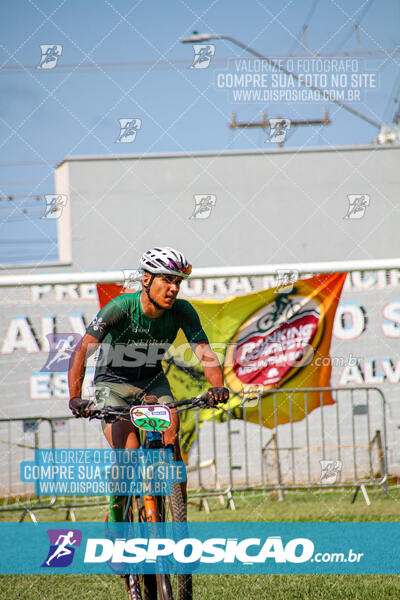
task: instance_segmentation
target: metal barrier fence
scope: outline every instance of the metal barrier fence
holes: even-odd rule
[[[0,487],[0,496],[3,502],[0,510],[18,510],[22,507],[29,507],[34,504],[36,508],[53,506],[57,499],[48,497],[44,503],[40,497],[34,497],[34,486],[29,483],[22,482],[20,478],[20,465],[22,461],[33,461],[35,449],[44,448],[104,448],[108,447],[99,422],[90,422],[85,419],[76,419],[71,415],[58,417],[36,416],[25,418],[0,418],[0,447],[5,448],[1,454]],[[68,503],[73,501],[73,498],[69,498]]]
[[[250,489],[280,490],[306,488],[335,487],[353,487],[361,484],[386,487],[388,474],[386,418],[386,402],[381,389],[373,387],[278,389],[272,392],[275,427],[271,430],[261,426],[261,403],[259,403],[259,424],[248,423],[245,410],[241,420],[234,419],[234,414],[228,409],[225,424],[217,423],[215,418],[200,425],[198,415],[196,426],[196,446],[193,458],[196,462],[197,488],[206,491],[213,491],[227,484],[232,491],[244,491]],[[277,407],[283,395],[287,398],[289,422],[278,426]],[[297,422],[293,420],[293,410],[294,398],[299,401],[299,393],[304,403],[305,418]],[[320,407],[312,412],[308,412],[308,398],[311,392],[319,394]],[[336,402],[332,405],[322,405],[323,393],[330,391]],[[200,467],[211,460],[214,467],[212,472]]]
[[[196,439],[190,454],[188,473],[189,488],[197,496],[220,496],[224,490],[231,492],[259,489],[280,491],[303,488],[354,487],[362,484],[386,488],[388,472],[386,424],[386,402],[381,389],[372,387],[280,389],[272,391],[275,420],[274,429],[267,429],[261,425],[261,403],[258,404],[259,424],[247,422],[245,410],[242,419],[235,419],[236,411],[226,410],[224,423],[217,422],[214,415],[211,420],[200,425],[198,412],[196,416]],[[33,460],[35,448],[104,448],[108,446],[97,423],[68,416],[58,417],[48,417],[0,419],[0,444],[5,444],[7,449],[2,454],[3,463],[0,475],[0,495],[5,499],[0,511],[53,507],[57,499],[30,498],[27,502],[27,494],[33,496],[33,485],[20,482],[19,465],[22,460]],[[71,497],[63,499],[63,507],[100,504],[106,501],[105,497],[80,500]],[[278,425],[277,410],[282,394],[286,395],[289,412],[288,424]],[[300,393],[304,402],[305,418],[297,423],[293,419],[294,396],[298,402]],[[313,392],[320,393],[320,407],[308,412],[308,395]],[[332,405],[322,405],[323,394],[330,390],[336,402]]]

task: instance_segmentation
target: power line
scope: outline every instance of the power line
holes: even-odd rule
[[[162,68],[172,66],[181,66],[187,69],[188,63],[188,59],[176,59],[172,60],[135,61],[107,62],[93,62],[71,63],[66,63],[58,62],[55,68],[47,70],[47,73],[52,72],[71,70],[71,71],[100,70],[124,70],[139,69],[149,67],[153,69]],[[17,65],[6,65],[0,67],[0,72],[16,72],[24,70],[37,70],[38,65],[26,64],[19,64]],[[228,59],[216,57],[213,62],[222,62]]]
[[[1,207],[1,202],[5,201],[6,202],[13,201],[17,199],[24,200],[33,200],[33,199],[38,201],[42,199],[41,195],[37,194],[31,195],[16,195],[12,194],[14,195],[7,195],[9,196],[1,195],[0,196],[0,205]]]
[[[50,160],[34,161],[15,161],[11,162],[5,161],[0,161],[0,166],[10,167],[17,166],[34,166],[41,165],[54,166],[54,165],[59,163],[63,159],[48,159]]]
[[[393,103],[395,108],[399,102],[400,98],[399,99],[400,91],[400,71],[399,74],[395,81],[383,114],[383,122],[388,122],[390,118],[386,116],[393,107]]]
[[[27,253],[21,255],[15,256],[13,256],[3,255],[3,257],[0,261],[0,265],[5,263],[7,260],[7,264],[9,262],[13,262],[17,263],[19,261],[25,261],[29,260],[30,263],[33,260],[42,260],[44,256],[44,253],[39,254],[33,254],[29,252],[29,254]],[[48,256],[47,255],[47,259],[51,258],[52,255]]]
[[[397,109],[395,109],[394,116],[393,114],[392,122],[399,125],[400,119],[400,76],[399,74],[398,84],[397,88],[395,92],[393,100],[395,105],[395,108],[397,105]]]
[[[7,219],[8,218],[2,218],[0,221],[0,226],[3,226],[16,223],[20,223],[27,222],[27,219],[22,218],[22,219],[15,218],[11,218]],[[40,219],[35,219],[29,218],[29,221],[36,220],[40,221]]]
[[[19,222],[26,222],[27,218],[32,219],[36,219],[40,220],[44,213],[44,207],[39,207],[37,208],[15,209],[12,211],[5,209],[4,211],[0,210],[0,224],[5,224]]]
[[[57,240],[58,239],[50,239],[50,240],[46,238],[47,239],[24,239],[0,240],[0,244],[5,244],[3,245],[10,244],[19,243],[19,244],[23,243],[30,244],[40,243],[41,244],[55,242],[56,244]]]
[[[0,215],[6,213],[12,215],[12,214],[16,214],[23,211],[28,211],[28,209],[32,212],[36,212],[42,210],[43,207],[44,209],[44,204],[42,208],[42,206],[38,207],[32,207],[34,206],[24,208],[14,207],[0,209]]]
[[[46,70],[46,76],[59,72],[96,72],[100,70],[107,71],[141,70],[147,68],[154,70],[175,68],[179,66],[186,69],[189,63],[188,59],[175,59],[177,60],[160,61],[156,60],[152,61],[135,61],[115,63],[111,62],[87,63],[70,63],[66,64],[58,63],[55,68]],[[345,52],[338,54],[337,52],[327,53],[314,53],[322,58],[334,58],[340,56],[356,55],[380,56],[389,54],[398,54],[400,49],[398,47],[390,49],[375,50],[360,49],[350,52]],[[17,74],[29,70],[37,70],[37,65],[7,65],[0,67],[0,74],[4,75],[9,74]],[[227,63],[233,63],[238,60],[237,57],[228,57],[224,58],[214,57],[209,66],[211,70],[216,67],[225,67]],[[274,55],[274,59],[278,59],[293,58],[293,54]],[[314,0],[315,5],[319,0]]]
[[[42,180],[26,180],[20,181],[22,180],[14,181],[2,181],[1,180],[0,185],[31,185],[35,184],[42,183],[47,179],[52,176],[52,173]]]
[[[361,22],[369,10],[372,5],[374,0],[369,0],[368,4],[364,8],[364,9],[361,14],[359,19],[354,24],[356,30],[356,32]],[[340,48],[344,45],[353,34],[353,25],[352,23],[352,28],[349,33],[343,40],[341,44],[340,44],[335,52],[338,52]]]
[[[304,23],[302,29],[299,33],[299,39],[301,37],[300,36],[304,36],[307,29],[309,25],[309,23],[314,13],[319,0],[314,0],[314,1],[308,13]],[[290,51],[289,50],[289,55],[293,53],[293,49],[294,50],[301,40],[300,39],[295,41]]]

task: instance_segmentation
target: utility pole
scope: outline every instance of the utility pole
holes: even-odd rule
[[[190,38],[184,38],[180,40],[183,43],[196,43],[205,42],[222,39],[229,41],[243,49],[254,56],[263,60],[276,69],[290,76],[303,86],[318,92],[329,102],[331,102],[337,105],[375,127],[379,129],[381,128],[381,123],[379,123],[373,119],[356,110],[347,104],[335,98],[330,97],[325,91],[317,86],[308,83],[302,79],[296,74],[287,69],[274,60],[267,57],[231,36],[223,34],[216,34],[204,33],[200,34],[196,32]]]
[[[266,111],[262,111],[261,121],[257,122],[237,122],[236,117],[236,113],[232,113],[231,120],[229,124],[229,128],[233,129],[242,128],[255,128],[259,127],[265,130],[270,126]],[[290,123],[290,127],[304,126],[317,125],[327,125],[331,124],[331,119],[330,121],[328,110],[324,107],[322,119],[291,120]],[[279,144],[279,147],[283,147],[284,141],[283,139]],[[277,119],[282,119],[282,117],[278,116]]]

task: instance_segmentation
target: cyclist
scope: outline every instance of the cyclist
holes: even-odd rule
[[[182,253],[169,247],[156,247],[145,252],[140,261],[140,269],[142,273],[142,289],[134,293],[120,295],[103,307],[89,325],[85,334],[71,356],[69,372],[70,408],[76,417],[87,417],[90,401],[81,398],[82,383],[85,375],[85,360],[101,345],[101,350],[96,365],[94,381],[99,406],[123,406],[141,403],[137,395],[163,403],[173,402],[173,398],[168,381],[162,369],[161,361],[167,349],[175,339],[179,329],[183,330],[192,349],[200,361],[205,375],[211,386],[207,393],[206,404],[212,407],[229,399],[229,391],[224,387],[223,372],[216,356],[210,347],[198,315],[189,302],[176,298],[182,280],[188,278],[192,268]],[[130,422],[122,421],[106,424],[103,420],[102,424],[105,437],[112,448],[125,449],[135,449],[140,446],[136,428]],[[173,414],[172,424],[164,433],[164,444],[174,450],[177,460],[181,460],[178,438],[179,419],[175,410]],[[122,521],[124,497],[111,495],[109,521]]]

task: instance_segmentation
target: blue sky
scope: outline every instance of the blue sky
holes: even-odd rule
[[[291,131],[285,147],[298,147],[369,143],[377,135],[377,129],[333,104],[324,102],[233,101],[232,92],[217,87],[218,74],[239,71],[234,59],[251,59],[246,52],[224,40],[215,41],[215,53],[207,69],[190,69],[194,54],[192,46],[178,41],[194,31],[229,34],[272,59],[294,53],[295,72],[299,73],[299,61],[314,52],[324,55],[340,55],[357,49],[353,23],[360,21],[359,32],[361,48],[379,53],[371,56],[356,54],[358,73],[375,74],[376,87],[360,90],[360,100],[351,106],[378,122],[391,122],[395,111],[394,101],[400,82],[400,55],[386,52],[399,45],[400,4],[394,0],[293,0],[288,2],[223,0],[154,2],[150,0],[62,1],[19,0],[13,3],[2,3],[0,10],[0,81],[2,102],[0,110],[0,263],[47,261],[57,258],[55,222],[40,218],[44,207],[43,195],[54,192],[54,165],[68,155],[119,154],[265,148],[266,133],[260,129],[228,129],[231,112],[236,111],[238,121],[260,120],[262,110],[266,110],[268,118],[283,116],[290,119],[321,118],[323,106],[328,107],[333,124],[323,127],[302,127]],[[142,125],[133,143],[117,144],[120,118],[141,118]],[[41,44],[61,44],[62,53],[55,69],[38,69]],[[299,42],[300,33],[308,15],[305,50]],[[126,63],[130,66],[111,67],[109,63]]]

